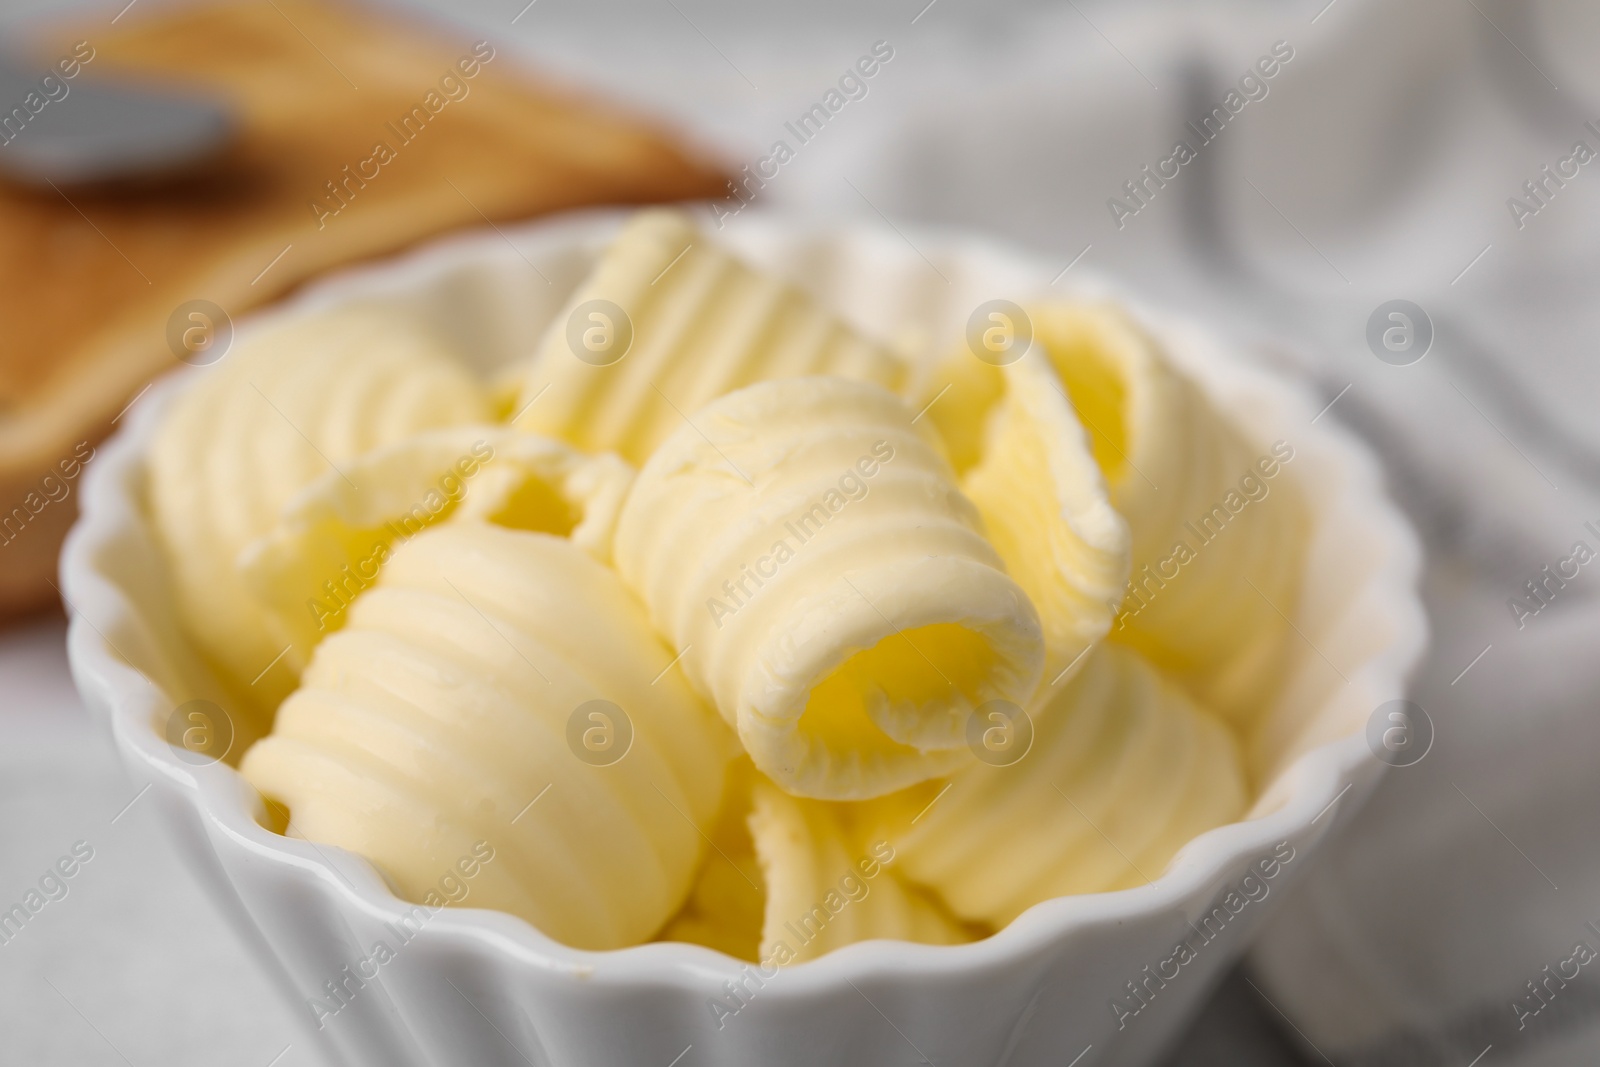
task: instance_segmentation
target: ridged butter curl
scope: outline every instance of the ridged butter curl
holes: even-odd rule
[[[721,806],[708,836],[710,848],[706,851],[684,907],[661,932],[657,940],[687,942],[713,948],[742,960],[759,961],[767,893],[749,828],[752,784],[757,775],[747,758],[740,757],[730,765]]]
[[[701,233],[683,212],[658,209],[641,212],[628,221],[545,333],[525,377],[517,407],[524,410],[515,423],[520,428],[564,439],[590,451],[613,451],[637,465],[682,424],[683,417],[717,397],[760,380],[815,375],[843,376],[897,388],[905,372],[900,358],[850,328],[802,290],[773,275],[753,271]]]
[[[972,940],[972,935],[926,892],[902,880],[896,870],[897,850],[886,840],[861,840],[848,823],[847,806],[795,797],[760,779],[754,783],[749,827],[766,888],[760,959],[778,965],[809,960],[848,944],[869,939],[892,939],[931,944],[954,944]]]
[[[1105,642],[1089,654],[1080,670],[1059,686],[1045,689],[1031,711],[1031,743],[1002,765],[978,764],[943,783],[933,782],[866,806],[861,822],[893,843],[902,875],[934,890],[955,913],[968,920],[1003,926],[1032,905],[1054,897],[1133,887],[1159,877],[1177,851],[1198,834],[1243,816],[1247,796],[1237,745],[1231,733],[1133,650]]]
[[[487,396],[450,350],[415,323],[371,310],[352,309],[283,320],[236,345],[216,364],[191,372],[198,379],[174,401],[155,436],[149,459],[149,497],[153,520],[172,573],[180,616],[188,634],[257,709],[270,710],[292,687],[294,675],[278,658],[284,646],[271,631],[238,569],[242,549],[271,529],[293,494],[326,473],[343,479],[340,468],[370,450],[430,428],[486,419]]]
[[[850,815],[857,805],[797,798],[780,789],[740,759],[729,777],[729,790],[710,839],[715,849],[707,853],[687,904],[659,938],[701,944],[771,968],[812,959],[847,944],[870,939],[894,939],[933,944],[951,944],[970,940],[979,932],[956,920],[931,893],[902,879],[895,868],[895,850],[887,840],[862,838]]]
[[[979,360],[964,344],[936,364],[921,385],[921,403],[938,400],[927,410],[970,494],[985,500],[971,480],[998,465],[1000,478],[1018,486],[1029,480],[1041,490],[1045,482],[995,451],[1011,436],[995,425],[1008,407],[1038,408],[1046,390],[1063,391],[1085,432],[1113,508],[1125,519],[1131,540],[1128,578],[1111,597],[1121,603],[1109,636],[1137,648],[1214,711],[1246,727],[1269,705],[1284,667],[1308,536],[1308,518],[1299,487],[1281,472],[1294,455],[1293,442],[1252,443],[1123,307],[1109,302],[1062,301],[1027,306],[1033,344],[1018,362],[1004,369]],[[1049,621],[1048,601],[1017,572]],[[1052,455],[1057,463],[1071,451],[1057,448]],[[1002,524],[986,513],[997,534]]]
[[[282,661],[298,677],[319,640],[343,626],[348,605],[374,582],[392,549],[429,527],[454,516],[479,518],[502,526],[561,535],[602,562],[609,562],[616,517],[633,477],[633,469],[613,454],[588,455],[560,442],[497,425],[468,424],[423,432],[375,449],[322,476],[294,496],[270,531],[241,551],[239,566],[264,615],[275,645],[289,648]]]
[[[1045,649],[1037,613],[984,536],[978,512],[960,492],[933,433],[902,400],[875,385],[816,376],[757,384],[723,397],[691,416],[642,467],[619,520],[614,561],[682,660],[690,681],[734,726],[757,768],[790,793],[828,799],[864,799],[948,772],[970,760],[963,732],[971,709],[991,700],[1025,701],[1039,681]]]
[[[982,459],[961,479],[962,488],[978,508],[990,538],[1012,575],[1030,597],[1041,617],[1046,643],[1046,680],[1057,685],[1107,633],[1121,601],[1129,567],[1130,540],[1127,525],[1112,506],[1084,432],[1052,368],[1039,360],[1023,360],[1004,369],[1007,391],[988,418]]]
[[[1294,455],[1293,442],[1253,444],[1170,359],[1126,311],[1112,304],[1060,304],[1031,309],[1035,341],[1060,375],[1089,432],[1116,508],[1126,517],[1134,540],[1129,588],[1111,637],[1135,647],[1185,686],[1209,708],[1244,726],[1254,721],[1269,704],[1285,665],[1309,532],[1305,505],[1295,479],[1282,471]]]
[[[609,569],[564,538],[462,519],[433,526],[397,548],[376,585],[356,599],[345,627],[319,644],[299,689],[282,704],[272,733],[249,750],[240,769],[256,789],[289,809],[291,833],[360,853],[381,868],[404,897],[418,901],[481,840],[496,854],[473,881],[471,903],[520,915],[557,940],[584,949],[613,949],[647,940],[679,909],[688,892],[720,795],[733,739],[690,690],[636,601]],[[623,746],[631,726],[631,741],[618,757],[585,758],[591,729],[610,731],[595,744]],[[614,705],[601,720],[579,715],[596,700]]]

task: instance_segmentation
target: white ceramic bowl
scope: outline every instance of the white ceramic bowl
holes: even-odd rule
[[[1205,330],[1142,307],[1137,309],[1210,395],[1262,446],[1283,438],[1297,450],[1285,472],[1307,490],[1315,521],[1287,686],[1252,749],[1272,770],[1249,820],[1211,830],[1191,842],[1153,884],[1125,891],[1043,901],[992,938],[964,946],[936,947],[884,941],[855,944],[767,980],[720,1029],[709,1003],[749,974],[743,963],[696,945],[654,944],[601,954],[565,948],[514,916],[486,910],[445,908],[402,945],[394,924],[410,910],[366,861],[342,850],[273,835],[256,823],[259,798],[227,764],[191,765],[164,740],[170,711],[204,687],[204,669],[180,635],[144,504],[145,455],[163,410],[204,368],[186,368],[158,382],[125,418],[83,479],[80,519],[63,553],[63,586],[73,614],[68,646],[78,688],[141,784],[145,782],[198,878],[241,933],[332,1059],[377,1067],[456,1064],[827,1067],[931,1061],[940,1065],[1133,1064],[1149,1062],[1182,1026],[1335,821],[1368,790],[1379,768],[1362,738],[1367,718],[1380,703],[1400,696],[1427,639],[1416,587],[1420,549],[1383,493],[1378,465],[1368,451],[1326,416],[1303,389],[1267,374],[1214,342]],[[242,338],[266,321],[354,301],[420,311],[487,375],[523,357],[619,222],[616,213],[587,213],[448,239],[388,263],[326,278],[289,303],[237,324]],[[802,280],[863,328],[910,343],[951,344],[978,302],[1000,295],[1019,300],[1049,291],[1055,266],[969,237],[864,227],[823,230],[796,220],[754,216],[717,234],[747,257]],[[1283,841],[1296,858],[1248,887],[1260,899],[1236,908],[1242,880]],[[350,1004],[318,1025],[308,999],[325,995],[329,980],[344,981]],[[397,956],[360,984],[346,976],[382,939]],[[1072,292],[1126,296],[1074,273]],[[1182,967],[1167,962],[1184,936],[1199,949]],[[1149,1006],[1131,1015],[1130,981],[1149,991]],[[1219,904],[1230,921],[1203,923]]]

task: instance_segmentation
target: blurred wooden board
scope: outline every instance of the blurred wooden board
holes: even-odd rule
[[[151,377],[179,364],[168,342],[168,319],[188,300],[208,299],[234,317],[333,267],[395,251],[442,231],[592,204],[653,202],[705,197],[725,192],[725,174],[647,123],[531,80],[505,49],[456,29],[409,22],[400,12],[305,0],[225,2],[132,9],[118,21],[64,34],[38,52],[41,75],[79,39],[95,51],[78,81],[115,74],[202,88],[231,100],[242,122],[240,139],[214,167],[177,186],[92,191],[0,189],[0,523],[0,595],[0,617],[47,602],[58,543],[72,519],[75,493],[32,514],[23,502],[81,441],[95,442]],[[71,94],[47,106],[71,107]]]

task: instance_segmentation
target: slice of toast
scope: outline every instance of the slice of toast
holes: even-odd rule
[[[593,204],[658,202],[706,197],[725,192],[726,175],[645,122],[528,79],[505,48],[452,28],[409,23],[394,13],[314,0],[220,0],[203,4],[127,12],[115,25],[86,28],[36,52],[42,77],[63,57],[82,59],[76,77],[135,77],[222,95],[237,111],[239,134],[220,160],[182,183],[91,190],[0,187],[0,372],[0,618],[45,604],[56,595],[51,585],[57,548],[75,513],[75,486],[82,460],[151,377],[178,364],[183,329],[195,321],[174,313],[190,301],[207,300],[234,318],[330,268],[395,251],[441,231]],[[42,106],[72,107],[69,93]]]

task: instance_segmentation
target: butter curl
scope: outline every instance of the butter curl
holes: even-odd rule
[[[632,596],[608,569],[562,537],[454,520],[428,529],[396,549],[376,586],[355,600],[347,626],[318,645],[301,686],[280,708],[273,732],[250,749],[240,770],[266,796],[289,808],[291,832],[357,852],[377,864],[406,898],[419,901],[476,841],[486,841],[498,855],[473,884],[471,903],[520,915],[563,943],[586,949],[616,948],[648,940],[683,904],[717,805],[733,741],[712,713],[694,697]]]
[[[721,398],[694,415],[644,465],[622,510],[615,548],[616,566],[649,607],[654,623],[682,654],[689,679],[736,728],[757,767],[793,794],[831,799],[865,799],[944,773],[970,760],[963,733],[970,710],[990,700],[1026,701],[1040,678],[1044,652],[1038,614],[983,535],[979,514],[957,488],[934,435],[900,399],[873,385],[834,378],[802,378],[758,384]]]

